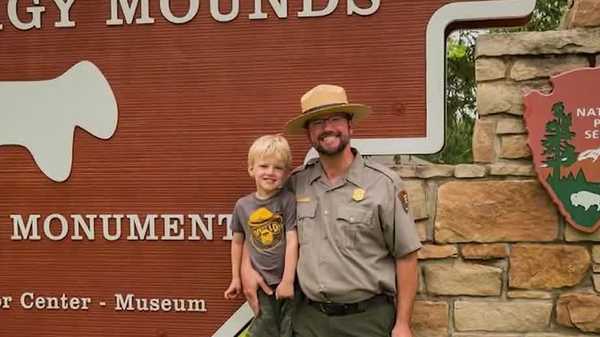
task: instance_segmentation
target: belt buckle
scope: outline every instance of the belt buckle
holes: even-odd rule
[[[331,316],[335,316],[344,315],[346,310],[343,304],[331,303],[319,303],[319,307],[320,311],[321,311],[327,315]]]
[[[322,312],[329,316],[341,316],[346,315],[350,313],[351,306],[347,304],[339,303],[320,303],[319,307]]]

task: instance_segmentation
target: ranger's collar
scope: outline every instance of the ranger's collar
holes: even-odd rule
[[[361,155],[355,148],[351,148],[354,158],[348,171],[346,175],[345,180],[359,187],[363,187],[362,176],[363,178],[364,161]],[[325,175],[322,167],[318,161],[313,164],[315,164],[308,181],[311,184],[317,180],[321,177]]]
[[[362,157],[358,151],[354,148],[352,148],[352,152],[354,155],[354,159],[347,173],[346,178],[347,181],[359,187],[363,187],[363,179],[364,175],[363,173],[364,165],[364,161]]]

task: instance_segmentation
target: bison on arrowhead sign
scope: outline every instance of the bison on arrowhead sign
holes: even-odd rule
[[[600,68],[584,68],[561,74],[552,78],[553,92],[548,95],[535,91],[524,96],[526,125],[529,132],[529,145],[532,151],[534,164],[539,179],[569,224],[579,230],[590,233],[596,231],[600,225],[600,91]]]

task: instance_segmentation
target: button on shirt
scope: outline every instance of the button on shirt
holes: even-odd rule
[[[294,172],[290,179],[290,187],[295,191],[297,203],[298,230],[300,250],[298,264],[298,278],[303,292],[312,300],[325,302],[350,303],[361,301],[378,294],[394,295],[396,291],[395,280],[395,259],[414,251],[421,247],[412,218],[406,212],[399,197],[403,189],[402,183],[395,173],[382,165],[365,160],[353,149],[355,157],[346,176],[331,186],[318,160],[311,161],[301,169]]]

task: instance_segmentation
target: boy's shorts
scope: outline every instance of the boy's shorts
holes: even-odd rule
[[[249,335],[252,337],[292,337],[292,321],[295,305],[294,299],[289,299],[277,300],[274,293],[270,296],[265,293],[259,287],[258,292],[258,296],[260,311],[258,317],[255,317],[249,330]]]

